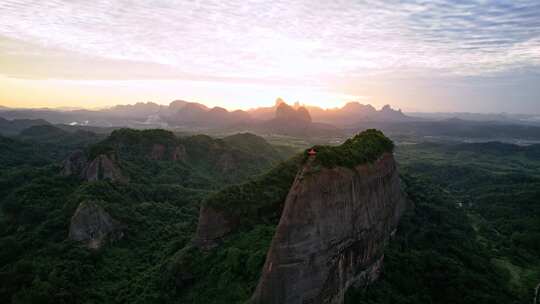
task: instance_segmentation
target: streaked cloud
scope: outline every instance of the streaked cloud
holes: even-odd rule
[[[432,70],[436,72],[463,75],[477,75],[513,69],[537,67],[540,63],[540,3],[536,1],[319,1],[134,1],[59,1],[1,0],[0,35],[22,41],[37,43],[40,47],[60,49],[103,59],[156,64],[173,68],[179,74],[226,78],[321,82],[343,75],[361,75],[412,70]]]
[[[378,105],[389,103],[399,107],[418,109],[493,111],[524,111],[540,113],[540,87],[536,84],[540,78],[540,2],[536,0],[497,1],[485,0],[407,0],[266,1],[216,0],[201,1],[157,0],[97,0],[93,1],[73,0],[0,0],[0,77],[0,86],[11,88],[9,93],[0,93],[0,103],[53,104],[61,99],[70,106],[73,99],[82,100],[79,105],[131,102],[149,99],[165,103],[172,98],[189,98],[231,108],[270,104],[277,95],[330,106],[369,95],[366,101]],[[71,87],[72,98],[61,91]]]

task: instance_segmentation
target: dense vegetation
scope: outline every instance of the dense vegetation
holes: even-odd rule
[[[67,135],[50,128],[34,128],[15,138],[0,138],[0,303],[243,303],[253,292],[286,195],[303,156],[277,164],[283,156],[257,138],[244,134],[218,140],[203,135],[180,137],[163,130],[118,130],[99,143],[78,141],[68,136],[58,143],[50,134]],[[526,303],[531,301],[533,287],[540,282],[540,152],[538,146],[521,147],[497,143],[453,145],[441,144],[420,144],[395,147],[406,190],[415,207],[402,219],[397,233],[386,249],[383,276],[367,289],[350,291],[347,295],[347,303]],[[98,251],[91,251],[67,239],[70,219],[78,204],[87,199],[96,200],[114,218],[127,226],[124,238]],[[70,147],[83,148],[91,155],[114,153],[121,167],[131,178],[129,183],[121,184],[106,181],[84,182],[77,178],[60,176],[60,161],[71,151]],[[338,147],[317,146],[317,160],[324,166],[350,166],[376,160],[382,153],[393,151],[393,144],[378,131],[368,130]],[[190,245],[196,226],[201,202],[241,216],[243,225],[217,248],[204,253]],[[165,145],[164,156],[180,145],[185,148],[185,160],[157,159],[150,158],[155,143]],[[223,164],[236,164],[230,169],[219,171]]]
[[[40,125],[36,126],[32,126],[19,132],[20,134],[7,137],[0,135],[0,168],[13,167],[25,165],[32,165],[37,166],[64,159],[72,150],[83,148],[100,140],[102,136],[86,131],[82,131],[68,132],[51,125]]]
[[[261,177],[255,177],[248,182],[241,184],[229,186],[211,195],[205,200],[204,204],[234,215],[238,217],[242,222],[250,225],[254,225],[261,222],[271,221],[275,223],[279,218],[285,198],[293,182],[300,165],[299,157],[294,157],[287,161],[280,164]]]
[[[2,210],[6,216],[2,219],[1,244],[3,249],[0,264],[1,270],[0,299],[1,303],[32,303],[127,302],[138,302],[159,301],[159,267],[166,259],[185,245],[189,240],[196,222],[198,208],[196,203],[206,192],[174,186],[129,184],[125,185],[116,185],[105,182],[97,182],[81,185],[76,180],[59,177],[55,171],[56,167],[38,175],[25,186],[18,187],[2,201]],[[79,202],[87,197],[100,200],[101,204],[112,216],[128,226],[126,238],[100,252],[90,252],[67,239],[69,220]]]
[[[261,157],[267,158],[274,161],[279,160],[278,156],[281,156],[280,150],[275,147],[271,145],[265,140],[263,138],[250,133],[240,133],[224,137],[223,141],[230,145],[235,147],[242,151],[253,155],[257,155]],[[288,153],[287,157],[294,153]]]
[[[32,126],[45,125],[50,125],[48,122],[42,119],[18,119],[10,120],[0,117],[0,135],[5,136],[13,136],[18,134],[22,131]]]
[[[279,165],[267,173],[242,184],[229,186],[218,192],[211,194],[203,203],[235,217],[239,222],[239,228],[228,236],[219,247],[208,251],[202,251],[190,244],[171,259],[170,268],[170,275],[175,278],[175,289],[182,302],[193,303],[241,303],[248,299],[254,290],[283,207],[283,204],[301,163],[300,157],[295,157]]]
[[[400,221],[399,230],[385,251],[384,271],[382,277],[374,284],[363,290],[349,290],[345,303],[487,303],[521,303],[516,295],[512,294],[507,284],[510,275],[492,265],[489,251],[477,241],[477,235],[467,219],[466,213],[458,207],[455,197],[443,189],[434,185],[428,180],[409,177],[405,179],[409,196],[415,202],[415,209],[408,212]]]
[[[244,303],[252,294],[258,281],[277,223],[271,224],[261,224],[234,234],[229,237],[217,248],[204,252],[193,246],[189,245],[182,249],[171,261],[168,274],[173,278],[168,281],[174,283],[169,285],[171,290],[175,291],[174,297],[179,298],[181,303],[207,304],[232,303]]]
[[[38,144],[22,142],[22,141],[0,136],[0,169],[4,169],[19,166],[37,166],[44,165],[50,162],[52,158],[49,151],[44,151],[44,147]]]
[[[374,162],[377,159],[385,152],[391,153],[394,147],[393,142],[389,139],[380,131],[373,129],[368,129],[347,140],[342,144],[338,146],[316,146],[313,148],[317,151],[316,159],[316,163],[319,163],[326,167],[333,167],[337,166],[348,167],[353,167],[361,164]]]
[[[383,277],[369,289],[349,293],[349,303],[525,303],[532,301],[534,287],[540,282],[540,250],[540,162],[538,146],[519,146],[493,142],[487,143],[450,145],[430,143],[401,146],[397,148],[397,157],[401,165],[401,171],[407,174],[407,188],[416,205],[415,211],[402,219],[396,238],[392,241],[385,255],[385,269]]]
[[[201,251],[191,246],[186,247],[172,260],[173,275],[191,279],[187,280],[176,279],[183,282],[177,291],[185,302],[204,303],[242,302],[248,299],[254,289],[282,209],[287,195],[302,161],[308,155],[304,154],[286,161],[265,174],[246,183],[230,186],[209,196],[203,203],[239,221],[239,228],[226,238],[221,246],[208,252]],[[380,132],[375,130],[367,130],[338,147],[317,146],[317,156],[314,161],[326,166],[352,166],[376,160],[385,152],[392,152],[393,143]]]
[[[285,157],[274,149],[259,144],[262,139],[251,134],[238,134],[234,140],[222,139],[215,139],[205,135],[198,135],[178,137],[172,132],[158,129],[141,130],[125,129],[119,129],[112,132],[108,138],[96,144],[90,146],[87,150],[88,159],[93,159],[101,154],[112,155],[125,175],[129,176],[130,180],[142,183],[174,183],[189,187],[212,189],[217,189],[226,184],[235,183],[248,178],[264,169],[269,169]],[[245,137],[245,141],[240,140]]]
[[[103,136],[89,131],[79,130],[67,131],[55,126],[49,125],[40,125],[36,126],[32,126],[21,131],[17,137],[25,141],[41,143],[46,143],[66,146],[69,148],[74,148],[91,144],[103,139]]]
[[[138,131],[130,130],[117,130],[108,139],[88,147],[87,151],[107,151],[117,155],[124,171],[130,174],[139,173],[145,175],[139,179],[133,178],[126,185],[105,181],[83,182],[76,177],[60,177],[60,155],[47,153],[49,147],[57,147],[63,152],[65,146],[33,143],[0,137],[2,154],[0,170],[0,303],[117,303],[121,302],[138,303],[160,303],[173,300],[174,293],[161,287],[171,282],[164,279],[171,257],[191,240],[197,223],[199,202],[208,195],[212,187],[225,186],[218,178],[203,181],[199,184],[185,179],[197,175],[196,171],[213,162],[210,157],[227,153],[237,153],[237,148],[205,136],[177,138],[170,132],[159,130]],[[127,227],[124,238],[97,252],[93,252],[67,239],[70,219],[79,203],[88,199],[96,201],[114,218]],[[155,143],[167,145],[179,143],[185,145],[187,152],[197,158],[188,165],[181,160],[150,160],[147,154]],[[252,172],[261,172],[265,167],[254,168],[259,164],[269,165],[267,162],[250,162]],[[238,153],[255,160],[243,152]],[[198,168],[192,164],[202,164]]]

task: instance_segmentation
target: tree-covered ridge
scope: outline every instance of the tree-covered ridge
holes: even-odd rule
[[[153,145],[158,144],[168,146],[172,146],[179,143],[173,132],[165,130],[159,129],[138,130],[132,129],[119,129],[113,131],[107,138],[100,142],[89,147],[88,154],[90,161],[101,154],[120,153],[122,158],[131,159],[145,157],[149,152],[150,154]]]
[[[459,206],[454,195],[427,178],[407,174],[403,180],[409,197],[415,204],[414,209],[409,210],[401,220],[396,234],[385,249],[384,268],[381,278],[365,289],[350,289],[347,294],[345,304],[371,304],[394,303],[406,304],[421,303],[469,303],[473,304],[490,303],[526,303],[530,301],[522,301],[525,297],[514,292],[507,283],[510,278],[509,273],[493,264],[493,255],[487,247],[479,241],[477,232],[467,217],[466,211]]]
[[[220,191],[211,194],[201,203],[215,209],[231,218],[235,218],[238,222],[238,226],[228,235],[224,239],[220,246],[209,251],[204,251],[193,245],[189,244],[175,255],[171,260],[168,267],[170,289],[175,291],[181,302],[190,303],[244,303],[252,294],[259,278],[264,261],[281,214],[286,197],[302,162],[301,154],[280,164],[268,172],[242,184],[229,186]]]
[[[307,150],[303,155],[292,158],[280,164],[262,176],[253,179],[243,184],[233,185],[211,195],[203,204],[213,207],[240,218],[243,223],[256,216],[260,219],[265,216],[263,210],[279,217],[280,210],[275,207],[282,205],[293,182],[297,172],[308,156]],[[314,148],[317,152],[314,162],[327,167],[341,166],[352,167],[361,164],[376,161],[384,152],[393,152],[393,142],[377,130],[371,129],[360,133],[339,146],[315,146]]]
[[[449,144],[427,143],[398,146],[395,152],[401,171],[406,173],[407,189],[416,206],[414,212],[402,219],[394,240],[385,254],[385,270],[381,279],[367,290],[350,292],[349,303],[532,303],[535,287],[540,281],[540,176],[540,160],[537,156],[538,145],[521,146],[491,142],[487,143]]]
[[[119,130],[95,146],[108,147],[115,155],[122,169],[131,174],[140,174],[140,178],[130,179],[129,183],[117,183],[103,180],[87,182],[74,176],[60,176],[60,159],[39,154],[41,145],[0,137],[0,148],[9,153],[0,157],[0,259],[0,303],[173,303],[178,299],[171,291],[161,288],[169,259],[190,241],[196,228],[200,201],[208,195],[210,189],[217,189],[226,185],[225,179],[216,178],[204,169],[215,163],[213,157],[224,153],[239,154],[253,161],[253,156],[219,140],[206,136],[175,137],[171,132],[160,130]],[[79,204],[88,200],[98,202],[100,206],[124,227],[124,238],[106,246],[97,252],[90,252],[80,244],[68,239],[70,220]],[[155,143],[166,145],[182,145],[190,158],[186,160],[157,160],[148,158]],[[245,174],[261,173],[260,163],[251,161],[247,165],[252,169],[237,168]],[[119,148],[128,150],[133,147],[134,154],[126,157]],[[224,175],[239,181],[243,178],[227,171]],[[53,143],[45,147],[57,147]]]
[[[31,143],[24,142],[14,139],[0,136],[0,170],[6,168],[26,165],[35,166],[44,165],[50,162],[51,158],[40,145]]]
[[[258,136],[251,133],[240,133],[232,135],[222,138],[226,143],[239,149],[243,151],[251,154],[256,155],[270,159],[275,160],[279,159],[280,152],[273,146],[261,137]]]
[[[174,143],[182,143],[193,156],[189,163],[145,159],[154,141],[148,140],[143,158],[124,163],[135,168],[141,177],[124,184],[105,181],[87,182],[59,175],[62,156],[69,151],[59,143],[35,143],[33,139],[23,140],[0,137],[0,303],[244,303],[253,292],[279,217],[279,203],[283,201],[303,158],[299,156],[296,163],[290,160],[263,174],[239,185],[228,185],[208,177],[208,161],[212,159],[207,147],[220,152],[221,142],[204,135],[174,138]],[[385,253],[383,276],[368,289],[349,292],[348,303],[532,303],[533,289],[540,280],[540,172],[538,146],[521,147],[489,143],[457,146],[428,144],[397,146],[395,152],[404,180],[406,191],[416,207],[403,218],[396,234]],[[70,219],[79,203],[88,199],[96,200],[114,218],[127,226],[124,238],[95,253],[67,239]],[[246,224],[224,240],[221,247],[203,253],[190,245],[196,229],[200,201],[242,213]],[[152,131],[120,131],[115,140],[137,146],[142,133],[152,139]],[[225,140],[227,148],[221,151],[244,150]],[[210,192],[225,187],[224,191]]]
[[[105,181],[82,183],[72,178],[55,175],[56,168],[52,167],[24,173],[24,179],[19,179],[18,185],[6,184],[19,176],[15,173],[1,180],[1,187],[9,186],[11,191],[0,200],[1,211],[0,222],[0,244],[2,248],[0,256],[0,303],[86,303],[90,302],[111,303],[125,302],[136,303],[160,302],[169,295],[160,291],[160,265],[189,241],[196,225],[198,203],[207,192],[173,185],[137,184],[116,184]],[[127,227],[124,238],[98,252],[91,252],[67,238],[70,220],[78,204],[87,199],[97,200],[108,213]]]
[[[69,134],[69,136],[49,141],[30,139],[22,136],[6,137],[0,135],[0,170],[10,168],[26,165],[31,166],[42,166],[54,162],[58,162],[62,160],[75,149],[82,148],[95,138],[91,136],[84,138],[79,137],[75,134]]]
[[[68,131],[53,125],[39,125],[37,126],[32,126],[21,131],[17,138],[27,141],[48,144],[56,144],[63,145],[67,147],[75,148],[81,146],[98,142],[99,140],[103,139],[103,136],[86,130],[72,130]]]
[[[120,129],[112,132],[108,138],[96,144],[89,146],[86,150],[87,157],[90,161],[103,154],[113,159],[119,167],[124,175],[137,182],[146,182],[152,177],[153,182],[170,183],[177,183],[185,186],[202,188],[215,189],[224,184],[236,183],[271,167],[279,162],[284,157],[262,138],[251,134],[241,134],[223,139],[213,138],[207,135],[177,136],[171,131],[159,129],[138,130],[128,129]]]
[[[285,161],[268,172],[242,184],[232,185],[210,195],[202,202],[203,206],[210,207],[235,223],[232,231],[224,237],[219,247],[206,251],[200,249],[195,246],[189,245],[177,254],[171,261],[171,272],[177,283],[177,291],[184,302],[197,303],[244,303],[252,295],[257,282],[276,227],[279,221],[286,198],[297,174],[309,156],[305,153]],[[392,152],[393,143],[378,130],[368,130],[359,134],[338,147],[324,146],[317,146],[317,155],[313,161],[328,166],[348,166],[353,167],[359,164],[375,161],[385,152]]]
[[[338,166],[345,167],[354,167],[361,164],[367,163],[371,163],[378,159],[384,152],[393,153],[394,146],[393,142],[382,133],[381,131],[373,129],[368,129],[347,140],[341,146],[315,146],[314,148],[317,153],[316,156],[315,163],[319,163],[325,167],[334,167]],[[306,150],[305,157],[308,155]]]
[[[203,204],[220,210],[228,214],[239,218],[242,224],[251,226],[260,223],[268,223],[277,224],[283,204],[301,164],[299,155],[281,163],[266,173],[242,184],[232,185],[210,195],[203,203]]]

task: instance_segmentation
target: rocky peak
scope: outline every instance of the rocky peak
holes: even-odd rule
[[[186,161],[187,157],[187,155],[186,148],[182,145],[178,145],[180,146],[176,146],[173,152],[172,156],[172,160],[175,161]]]
[[[199,218],[196,236],[193,243],[198,247],[204,250],[208,250],[217,247],[221,241],[223,237],[232,232],[236,227],[239,221],[236,217],[228,215],[210,206],[202,206],[199,214]]]
[[[252,298],[252,303],[342,303],[345,292],[351,286],[359,286],[370,283],[378,277],[382,266],[384,246],[397,223],[406,206],[405,197],[401,190],[399,177],[392,154],[386,153],[371,165],[365,164],[351,168],[337,167],[319,169],[309,159],[299,173],[289,193],[256,290]]]
[[[99,204],[99,202],[91,201],[82,201],[71,218],[69,234],[69,239],[75,241],[83,243],[88,249],[97,250],[101,248],[108,242],[118,240],[123,237],[123,228],[121,224],[110,216]]]
[[[127,182],[128,178],[123,175],[120,168],[117,164],[116,159],[113,155],[104,154],[100,154],[91,160],[89,160],[83,151],[75,151],[68,156],[63,162],[62,167],[61,174],[65,176],[77,176],[82,179],[87,181],[108,180],[118,182]]]
[[[84,170],[87,162],[86,156],[84,152],[79,150],[73,152],[63,161],[61,175],[66,176],[80,176]]]
[[[311,117],[308,111],[305,107],[300,107],[296,109],[290,106],[283,102],[277,106],[276,111],[275,118],[282,121],[287,122],[302,122],[311,123]]]
[[[121,182],[127,182],[127,177],[123,176],[120,169],[114,160],[116,158],[103,154],[99,155],[90,162],[86,168],[84,176],[87,181],[107,180]]]
[[[202,204],[194,245],[204,250],[218,246],[229,236],[257,221],[250,219],[249,216],[260,217],[262,212],[274,214],[280,218],[255,292],[251,298],[251,303],[342,303],[345,292],[351,286],[359,286],[370,283],[378,277],[383,261],[383,252],[385,245],[406,207],[406,199],[401,187],[397,167],[392,154],[394,144],[378,130],[366,130],[337,147],[317,146],[309,153],[305,152],[293,182],[282,184],[284,194],[288,192],[283,203],[269,203],[249,200],[249,205],[235,200],[242,198],[243,187],[226,189],[224,195],[218,195]],[[234,206],[218,202],[216,198],[226,199],[234,196]]]
[[[164,144],[157,143],[153,144],[148,158],[152,160],[180,161],[185,161],[187,156],[185,147],[182,145],[173,146],[169,146]]]
[[[382,113],[383,112],[388,112],[393,113],[391,112],[395,112],[397,111],[393,109],[390,105],[387,104],[385,105],[381,108]]]
[[[371,105],[369,104],[365,105],[361,104],[358,102],[348,102],[342,109],[343,111],[353,113],[357,115],[363,116],[372,115],[377,112],[375,108]]]
[[[151,151],[150,156],[149,158],[153,160],[161,160],[164,158],[166,151],[166,146],[162,144],[154,144]]]
[[[278,97],[275,102],[274,108],[275,107],[276,109],[279,105],[283,104],[286,104],[284,100],[283,99]]]

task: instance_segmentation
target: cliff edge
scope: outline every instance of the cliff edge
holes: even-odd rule
[[[357,286],[368,284],[378,277],[382,264],[384,247],[392,231],[396,228],[398,221],[406,206],[406,199],[401,190],[399,175],[392,154],[386,152],[372,164],[363,164],[353,168],[339,167],[317,169],[309,160],[298,174],[287,197],[282,215],[268,253],[258,285],[252,299],[252,303],[342,303],[346,290],[353,285]]]
[[[201,206],[198,228],[193,244],[205,254],[221,250],[220,246],[227,246],[226,239],[241,237],[262,223],[276,229],[269,246],[264,248],[267,253],[255,290],[250,299],[250,303],[289,303],[294,304],[343,303],[345,293],[350,286],[362,286],[370,283],[379,276],[383,260],[383,251],[390,236],[396,228],[400,217],[405,210],[407,200],[402,190],[396,163],[393,156],[393,143],[381,131],[367,129],[339,146],[315,146],[296,158],[284,163],[282,168],[255,181],[229,187],[209,197]]]

